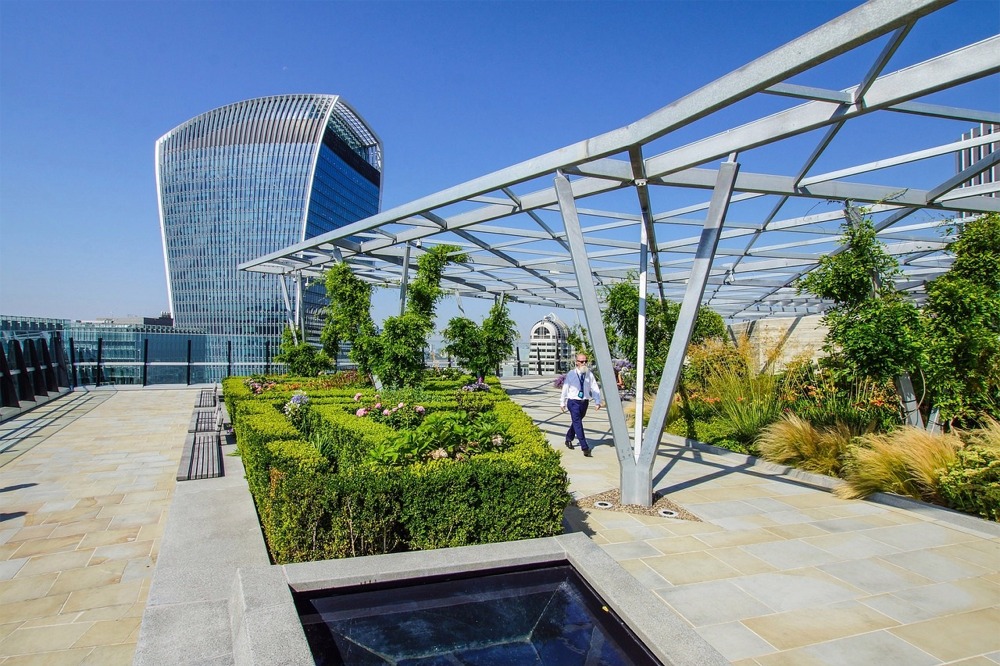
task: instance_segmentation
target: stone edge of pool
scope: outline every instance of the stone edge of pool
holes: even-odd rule
[[[484,573],[493,570],[530,565],[570,564],[630,628],[654,655],[665,664],[723,665],[729,663],[722,655],[584,534],[572,533],[554,537],[426,551],[400,553],[276,566],[245,567],[238,570],[230,604],[233,624],[233,645],[236,664],[314,664],[292,597],[293,593],[380,583],[390,583],[446,575]]]

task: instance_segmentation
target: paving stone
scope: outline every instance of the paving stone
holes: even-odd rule
[[[723,580],[689,584],[661,590],[657,593],[662,598],[695,627],[731,622],[762,615],[771,615],[775,611],[745,592],[730,581]]]

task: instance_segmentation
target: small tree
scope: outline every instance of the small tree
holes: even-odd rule
[[[279,363],[286,364],[289,374],[300,376],[315,376],[332,367],[332,361],[325,352],[316,348],[304,341],[296,342],[291,329],[286,328],[283,333],[280,351],[274,360]]]
[[[362,374],[369,376],[372,372],[372,364],[379,354],[375,326],[370,314],[372,286],[354,275],[349,265],[345,263],[336,263],[325,274],[325,284],[329,303],[325,322],[321,337],[325,352],[333,358],[338,356],[343,343],[351,343],[350,357]]]
[[[927,335],[926,373],[933,404],[939,407],[944,420],[967,426],[975,424],[984,413],[1000,418],[1000,214],[991,214],[967,222],[950,249],[955,254],[955,261],[949,271],[928,284],[924,318]]]
[[[493,305],[487,317],[480,326],[465,317],[456,317],[450,320],[442,335],[449,343],[445,348],[446,353],[455,356],[459,364],[473,371],[481,381],[512,353],[518,336],[516,325],[510,317],[503,296],[500,301]]]
[[[838,254],[822,256],[817,268],[799,281],[797,287],[799,293],[806,291],[835,303],[824,315],[823,320],[829,330],[824,348],[830,355],[829,367],[839,375],[838,379],[845,384],[869,378],[879,382],[887,381],[919,368],[922,357],[921,327],[918,309],[895,288],[892,279],[899,274],[897,261],[886,253],[869,218],[859,218],[842,224],[842,242],[846,249]]]
[[[456,245],[439,245],[430,249],[419,258],[416,277],[410,284],[406,309],[403,315],[385,319],[382,333],[378,334],[370,314],[372,287],[353,274],[349,266],[342,263],[334,265],[326,274],[326,286],[330,304],[322,341],[336,354],[342,342],[351,343],[350,357],[357,364],[359,371],[367,375],[375,374],[389,387],[418,384],[424,364],[424,349],[427,337],[433,328],[434,307],[444,292],[440,287],[444,267],[449,263],[466,261],[467,257]]]
[[[636,275],[632,272],[625,281],[620,282],[605,290],[606,307],[605,311],[606,333],[612,350],[635,365],[637,361],[638,339],[639,291],[635,283]],[[665,300],[661,302],[658,298],[646,298],[646,354],[645,381],[655,384],[663,370],[681,308],[680,304]],[[713,337],[725,336],[725,324],[721,316],[706,307],[699,307],[691,340],[694,344]]]

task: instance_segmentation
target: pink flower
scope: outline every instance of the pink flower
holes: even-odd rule
[[[382,408],[382,406],[381,402],[377,402],[374,406],[373,409],[377,410]]]
[[[382,416],[387,416],[391,413],[389,409],[385,408],[382,413],[384,415]]]
[[[365,417],[368,411],[368,410],[362,407],[356,411],[356,416],[361,417]]]
[[[362,393],[359,392],[354,395],[354,401],[360,401],[361,397],[362,397]]]
[[[422,406],[418,405],[415,409],[415,411],[419,414],[424,414],[426,409]]]
[[[397,406],[397,409],[400,409],[404,407],[405,405],[405,403],[404,402],[400,402]]]

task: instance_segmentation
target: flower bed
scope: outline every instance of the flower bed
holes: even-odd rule
[[[485,385],[488,390],[462,391],[475,379],[447,377],[413,392],[377,392],[357,384],[326,388],[277,378],[229,378],[222,386],[267,544],[276,563],[284,563],[534,538],[562,533],[562,512],[569,501],[567,476],[538,426],[490,379]]]

